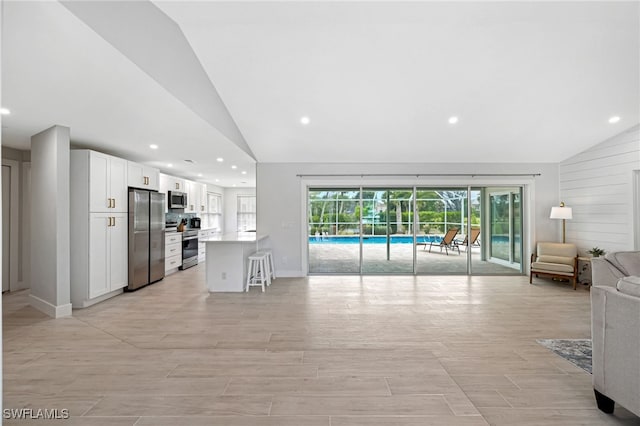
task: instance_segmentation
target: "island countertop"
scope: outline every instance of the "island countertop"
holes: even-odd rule
[[[263,239],[267,238],[268,235],[257,234],[254,232],[232,232],[230,233],[222,233],[207,237],[208,238],[199,239],[199,242],[205,242],[203,243],[214,242],[225,243],[248,242],[258,242]]]

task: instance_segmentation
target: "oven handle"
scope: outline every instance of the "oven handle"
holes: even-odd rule
[[[193,236],[191,237],[183,237],[183,241],[191,240],[196,239],[198,239],[198,236]]]

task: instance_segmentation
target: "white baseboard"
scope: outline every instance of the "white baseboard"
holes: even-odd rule
[[[290,277],[294,278],[299,277],[304,277],[307,275],[306,274],[299,270],[284,270],[276,269],[276,277]]]
[[[46,314],[53,318],[58,318],[70,316],[72,315],[72,307],[71,303],[66,304],[57,306],[50,303],[32,294],[29,295],[30,301],[30,305],[37,310]]]

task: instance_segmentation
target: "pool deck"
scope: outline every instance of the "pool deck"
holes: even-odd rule
[[[359,273],[359,244],[334,244],[310,243],[309,248],[309,273]],[[390,255],[387,261],[387,244],[363,244],[363,273],[413,273],[413,244],[398,243],[390,245]],[[416,246],[416,274],[467,274],[467,258],[466,247],[462,247],[459,255],[457,250],[449,250],[448,255],[435,245],[429,253],[429,246],[420,245]],[[479,247],[471,248],[472,274],[520,274],[519,270],[507,267],[493,262],[482,260]]]

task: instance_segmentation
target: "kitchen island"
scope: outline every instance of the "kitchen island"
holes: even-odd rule
[[[216,234],[200,241],[206,244],[206,284],[209,292],[242,292],[245,288],[248,256],[261,249],[266,247],[267,235],[258,235],[254,232],[233,232],[235,233]]]

